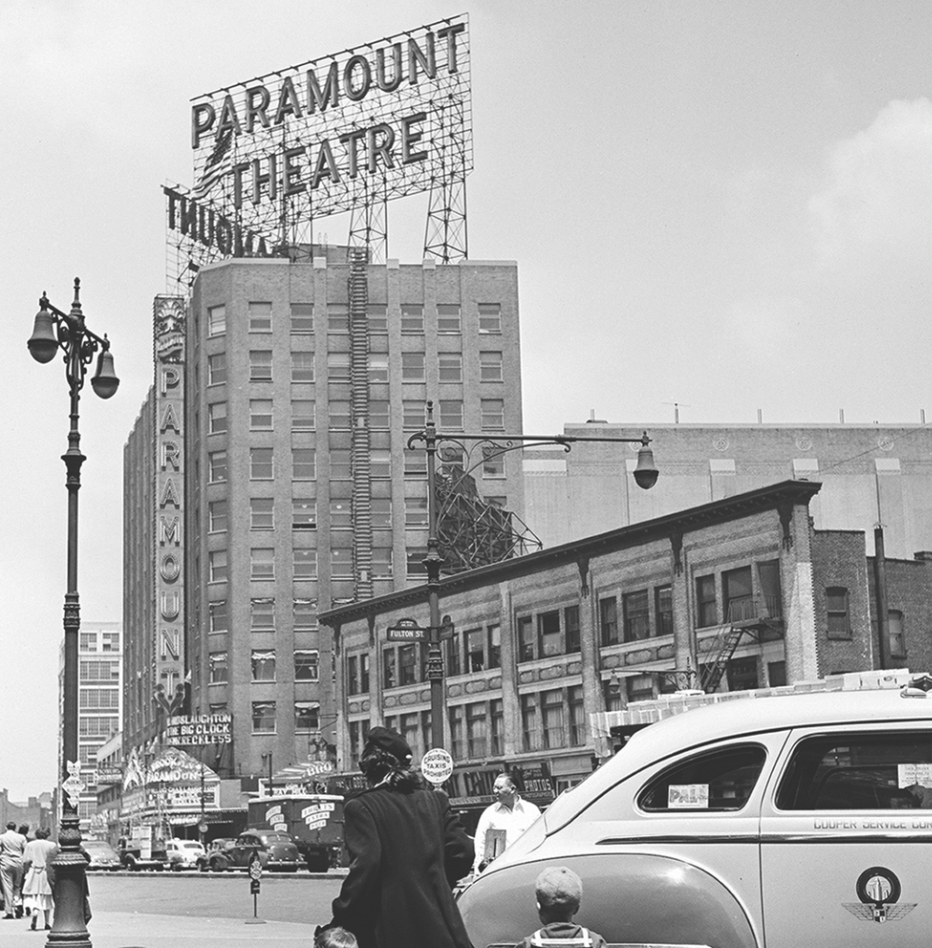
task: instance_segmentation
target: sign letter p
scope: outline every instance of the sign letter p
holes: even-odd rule
[[[201,137],[213,126],[216,116],[215,110],[211,104],[207,103],[201,103],[193,106],[192,111],[192,148],[199,147]]]

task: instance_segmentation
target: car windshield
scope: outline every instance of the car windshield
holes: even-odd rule
[[[196,850],[200,850],[202,848],[199,842],[193,841],[188,841],[180,844],[181,848]]]
[[[268,833],[264,838],[267,843],[290,843],[291,839],[288,835],[280,833]]]

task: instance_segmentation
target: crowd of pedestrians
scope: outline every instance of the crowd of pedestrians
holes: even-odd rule
[[[29,827],[24,825],[17,828],[15,821],[9,821],[4,832],[0,834],[0,887],[2,891],[4,920],[21,918],[25,915],[31,918],[30,930],[39,929],[40,916],[43,920],[43,929],[50,929],[53,906],[51,860],[59,847],[49,840],[49,830],[42,828],[36,829],[33,839],[29,839]]]

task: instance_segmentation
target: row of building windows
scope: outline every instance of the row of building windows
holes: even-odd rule
[[[79,652],[83,653],[110,652],[117,652],[120,648],[120,632],[79,632]]]
[[[250,605],[250,627],[252,631],[270,631],[276,627],[275,616],[276,606],[274,597],[252,598]],[[292,601],[292,615],[293,627],[295,631],[317,630],[317,599],[296,598]],[[208,603],[208,627],[210,633],[227,631],[229,627],[229,608],[227,600],[218,600]]]
[[[249,578],[254,581],[269,582],[276,580],[276,568],[275,549],[271,547],[254,547],[250,549]],[[318,551],[314,549],[292,549],[292,579],[299,581],[316,580],[318,576]],[[331,548],[327,551],[332,579],[354,578],[352,548]],[[372,574],[374,579],[391,578],[393,574],[393,549],[389,546],[374,546],[370,551]],[[208,583],[223,583],[229,580],[229,556],[227,550],[208,551]],[[407,550],[407,574],[412,575],[422,575],[425,571],[423,560],[427,552],[420,547]]]
[[[277,701],[255,701],[251,703],[252,733],[257,734],[275,734],[277,727]],[[299,732],[319,731],[320,727],[319,703],[310,701],[296,701],[294,703],[294,731]],[[211,713],[217,713],[213,710],[216,706],[225,709],[226,705],[211,705]]]
[[[291,302],[288,317],[289,332],[299,335],[314,334],[314,304],[307,302]],[[435,329],[438,334],[460,334],[462,330],[462,315],[460,304],[439,303],[436,307]],[[248,303],[248,327],[250,332],[263,333],[271,332],[273,328],[273,307],[270,301],[253,301]],[[401,304],[401,333],[406,334],[425,334],[426,328],[425,315],[433,315],[421,304]],[[501,303],[478,303],[478,333],[488,335],[501,334]],[[350,328],[348,304],[328,303],[326,309],[327,333],[348,333]],[[387,304],[370,303],[367,307],[367,329],[370,334],[386,334],[388,330]],[[226,305],[208,307],[207,314],[208,335],[212,337],[225,334],[227,326]]]
[[[274,498],[250,498],[249,510],[250,514],[249,529],[253,531],[270,531],[275,529]],[[291,498],[291,529],[297,531],[317,529],[316,500],[312,498]],[[428,526],[427,497],[405,497],[405,525],[414,529]],[[224,498],[208,502],[208,533],[226,533],[229,526],[228,501]],[[375,529],[392,527],[392,503],[390,498],[372,498],[368,505],[371,525]],[[350,499],[332,499],[329,506],[331,530],[352,529],[352,512]]]
[[[79,687],[79,710],[114,710],[119,709],[120,696],[118,688],[95,688]]]
[[[276,682],[276,651],[272,649],[251,649],[251,680],[257,682]],[[295,649],[293,655],[294,681],[319,681],[319,652],[315,649]],[[210,651],[208,658],[208,681],[211,685],[229,682],[229,651]]]

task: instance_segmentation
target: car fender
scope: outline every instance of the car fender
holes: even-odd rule
[[[683,860],[655,854],[592,854],[558,856],[489,869],[463,891],[457,903],[475,948],[483,948],[492,943],[517,943],[540,927],[534,896],[536,876],[547,866],[562,865],[576,871],[585,881],[578,922],[603,936],[609,942],[709,945],[718,948],[759,948],[747,913],[726,886],[706,871]]]

